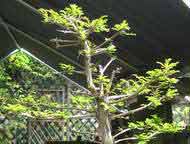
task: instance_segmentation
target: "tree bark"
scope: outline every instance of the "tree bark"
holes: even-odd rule
[[[109,117],[109,113],[107,109],[106,111],[104,107],[101,103],[101,100],[98,100],[97,105],[98,106],[97,113],[97,117],[99,125],[98,128],[97,132],[99,137],[101,138],[102,144],[114,144],[113,135],[112,137],[111,128],[111,123]]]
[[[85,66],[85,70],[87,81],[87,83],[90,89],[94,89],[95,91],[95,86],[94,86],[92,74],[91,65],[91,55],[89,54],[85,54],[84,57]],[[88,46],[88,42],[86,41],[84,41],[84,50],[88,51],[86,52],[90,51],[90,47]]]

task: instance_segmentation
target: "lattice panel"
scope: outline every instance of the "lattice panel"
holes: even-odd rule
[[[93,141],[95,138],[93,134],[91,133],[95,133],[96,125],[95,126],[96,122],[95,119],[89,118],[91,119],[70,119],[66,121],[60,120],[31,120],[29,126],[29,136],[28,143],[31,144],[43,144],[48,141],[75,141],[80,135],[81,140]]]
[[[42,144],[47,141],[52,140],[62,140],[63,132],[62,134],[64,125],[63,121],[59,121],[41,120],[31,120],[29,123],[29,128],[28,126],[29,134],[29,143],[32,144]]]
[[[79,119],[74,118],[76,119],[69,119],[65,121],[63,120],[29,120],[27,124],[27,128],[17,129],[17,131],[15,135],[15,139],[11,141],[6,139],[3,143],[0,140],[0,144],[12,144],[10,143],[19,144],[44,144],[48,141],[74,141],[80,136],[81,140],[92,141],[94,141],[95,137],[92,133],[96,133],[95,132],[97,126],[96,121],[94,118]],[[70,101],[71,96],[77,95],[77,93],[88,93],[88,91],[73,83],[68,82],[67,86],[62,89],[56,90],[58,89],[43,89],[38,91],[39,96],[44,95],[50,95],[52,99],[52,101],[55,101],[61,103],[67,103],[67,105]],[[82,114],[83,116],[87,112],[70,108],[69,109],[73,115],[78,115]]]
[[[27,128],[23,128],[21,129],[17,129],[15,137],[15,140],[16,144],[27,144],[28,141],[27,136],[28,138]]]

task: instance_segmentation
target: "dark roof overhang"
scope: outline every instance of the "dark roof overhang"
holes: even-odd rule
[[[181,62],[181,67],[183,67],[190,64],[190,49],[189,51],[190,43],[189,37],[190,31],[190,12],[188,7],[186,7],[182,0],[161,0],[157,1],[145,0],[121,0],[120,2],[113,0],[92,1],[88,0],[74,1],[52,0],[42,0],[38,1],[34,0],[2,0],[0,7],[0,15],[2,19],[0,27],[0,50],[1,48],[0,57],[2,58],[17,48],[6,27],[7,26],[20,46],[28,51],[49,65],[57,69],[57,64],[61,62],[72,64],[79,69],[83,69],[82,63],[78,58],[77,50],[72,48],[67,48],[63,50],[56,50],[49,40],[61,35],[56,32],[57,26],[45,24],[41,22],[41,18],[35,9],[42,7],[57,9],[61,9],[68,5],[69,2],[77,3],[82,6],[90,17],[97,17],[103,14],[107,14],[114,23],[120,22],[123,18],[127,18],[133,30],[137,33],[136,37],[126,39],[120,38],[115,42],[118,47],[119,64],[125,67],[125,74],[128,72],[133,72],[137,70],[142,71],[154,66],[155,61],[161,61],[166,57],[170,57]],[[77,75],[70,77],[77,82],[82,83],[82,77]]]

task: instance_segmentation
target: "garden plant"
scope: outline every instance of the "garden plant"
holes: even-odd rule
[[[51,9],[40,9],[39,11],[43,17],[43,23],[54,24],[59,26],[58,31],[64,35],[70,35],[71,39],[64,39],[58,38],[54,39],[57,48],[64,48],[68,47],[77,48],[80,55],[82,56],[83,60],[84,71],[80,71],[71,65],[64,64],[60,64],[60,66],[64,72],[70,75],[77,73],[82,75],[80,76],[85,78],[88,92],[79,94],[72,98],[72,104],[85,109],[90,113],[86,115],[80,115],[77,117],[94,117],[97,119],[98,125],[95,135],[99,138],[96,143],[109,144],[114,144],[122,142],[133,142],[141,144],[148,143],[150,140],[163,133],[175,133],[183,129],[180,124],[165,122],[157,115],[147,116],[147,118],[141,121],[133,121],[122,127],[118,127],[117,133],[113,132],[111,123],[116,119],[123,119],[130,122],[131,117],[137,113],[148,109],[152,110],[165,103],[172,100],[176,96],[179,94],[175,86],[178,81],[175,76],[178,72],[176,69],[178,62],[174,62],[170,59],[166,59],[163,63],[157,61],[158,68],[149,71],[142,75],[133,75],[128,79],[117,79],[120,72],[120,68],[114,67],[112,65],[117,59],[116,52],[117,48],[114,44],[115,39],[119,37],[124,37],[135,36],[130,27],[127,20],[123,20],[121,23],[113,25],[109,23],[108,16],[104,15],[94,19],[87,17],[81,7],[74,4],[72,4],[67,7],[57,12]],[[139,104],[135,108],[131,108],[129,104],[131,99],[142,97],[145,99],[143,103]],[[106,63],[100,63],[97,58],[102,55],[102,59],[105,55],[109,55],[110,59]],[[97,40],[94,37],[104,37],[103,41]],[[88,106],[90,102],[92,106]]]

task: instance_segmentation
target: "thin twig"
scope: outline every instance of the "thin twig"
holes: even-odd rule
[[[67,43],[79,43],[79,41],[77,40],[66,40],[55,38],[53,39],[51,39],[50,42],[54,42]]]
[[[116,141],[115,140],[115,144],[120,143],[118,142],[129,141],[133,141],[138,139],[135,137],[129,137],[131,138],[126,138],[120,139]]]
[[[104,73],[110,65],[110,64],[116,59],[112,57],[104,67],[103,66],[102,72]]]
[[[104,86],[103,82],[100,82],[99,86],[100,84],[100,96],[103,96],[104,94]],[[99,68],[100,76],[104,76],[104,73],[102,65],[99,65]]]
[[[125,112],[121,113],[122,114],[118,114],[114,116],[112,117],[115,118],[116,118],[124,116],[128,116],[137,112],[139,112],[147,108],[153,104],[151,102],[149,103],[148,104],[141,107],[137,108],[136,109]]]
[[[96,49],[98,49],[102,47],[113,40],[114,39],[122,33],[120,32],[121,31],[117,32],[111,36],[111,37],[107,39],[102,43],[95,48]]]
[[[78,34],[76,32],[69,30],[56,30],[59,32],[66,34]]]
[[[94,51],[96,52],[91,56],[96,56],[102,54],[104,54],[105,53],[107,49],[105,48],[100,48]]]
[[[78,43],[74,43],[72,44],[67,44],[63,45],[59,44],[56,44],[56,48],[61,48],[65,47],[78,46],[80,44]]]
[[[119,100],[111,101],[110,100],[111,105],[112,103],[116,103],[124,101],[137,96],[142,90],[145,90],[143,89],[153,81],[150,81],[144,84],[142,85],[144,86],[142,86],[135,92],[131,94],[127,95],[123,95],[123,98],[117,99]]]
[[[114,139],[119,136],[131,130],[132,129],[127,128],[129,129],[125,129],[121,131],[112,137],[114,138]]]
[[[127,97],[132,96],[130,95],[112,95],[114,96],[110,96],[109,95],[108,100],[113,100]]]
[[[111,74],[109,85],[107,89],[108,89],[107,94],[109,95],[110,94],[113,83],[116,73],[116,70],[113,70]],[[109,97],[107,97],[108,99],[109,102]]]

